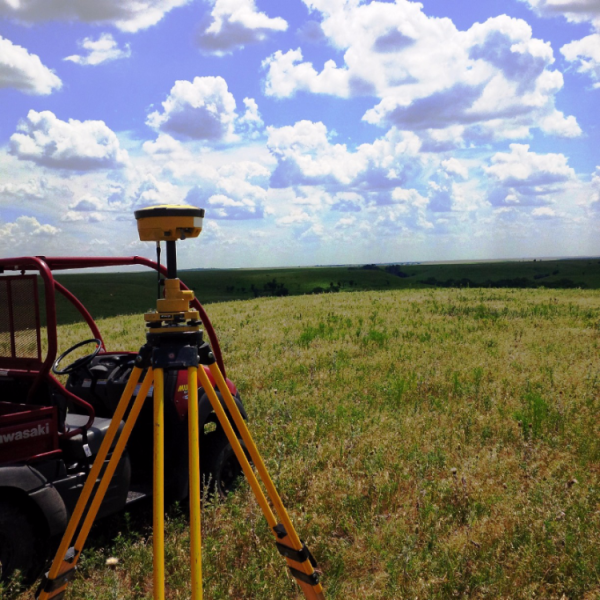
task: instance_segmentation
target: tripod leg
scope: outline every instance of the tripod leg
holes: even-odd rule
[[[68,548],[77,529],[111,445],[141,375],[142,369],[134,367],[101,447],[85,483],[48,575],[43,580],[36,595],[39,600],[47,600],[58,597],[63,594],[69,581],[74,577],[77,562],[97,513],[129,437],[134,424],[152,383],[152,372],[148,372],[141,386],[133,406],[94,496],[71,553]]]
[[[201,517],[200,476],[199,435],[198,406],[198,367],[188,367],[188,417],[189,473],[190,527],[190,549],[192,584],[192,600],[202,600],[202,570],[201,547]]]
[[[246,477],[269,525],[272,528],[277,525],[277,520],[271,509],[253,470],[222,405],[221,404],[203,368],[198,368],[198,378],[201,386],[205,391],[221,425],[230,443]]]
[[[314,568],[316,564],[305,545],[300,540],[272,481],[244,420],[217,365],[213,363],[209,367],[231,415],[245,443],[273,504],[283,523],[279,525],[276,520],[253,471],[224,410],[203,368],[197,372],[200,382],[211,403],[257,499],[271,528],[279,540],[276,544],[279,551],[286,559],[292,575],[295,577],[306,598],[310,600],[324,600],[323,589]]]
[[[164,549],[164,370],[157,367],[154,371],[154,416],[153,457],[154,472],[153,477],[153,564],[154,600],[164,600],[165,594]]]

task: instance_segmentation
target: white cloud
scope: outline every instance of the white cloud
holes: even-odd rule
[[[50,69],[43,65],[38,56],[30,53],[24,48],[14,44],[9,40],[0,36],[0,88],[13,88],[29,94],[46,95],[62,87],[62,82]]]
[[[582,133],[573,117],[566,118],[554,108],[554,96],[563,86],[562,74],[549,68],[554,61],[551,45],[533,37],[531,27],[524,21],[503,15],[474,25],[468,31],[459,31],[449,18],[428,18],[422,11],[422,4],[401,0],[394,2],[374,1],[366,4],[353,0],[303,0],[310,10],[322,12],[322,31],[333,46],[344,53],[341,67],[330,59],[319,72],[311,62],[304,61],[301,50],[278,51],[263,62],[267,71],[265,93],[278,97],[288,97],[300,91],[348,97],[363,95],[379,98],[380,102],[365,113],[364,118],[369,123],[420,132],[422,139],[431,138],[431,132],[453,128],[454,145],[461,140],[486,140],[519,138],[529,135],[531,128],[540,127],[544,132],[572,136]]]
[[[104,0],[100,1],[80,0],[0,0],[0,17],[8,17],[27,24],[50,21],[65,21],[69,22],[78,21],[95,24],[112,25],[123,31],[134,32],[147,28],[159,22],[168,12],[177,7],[187,4],[191,0]]]
[[[362,144],[353,152],[349,151],[345,144],[335,144],[330,142],[326,126],[321,122],[300,121],[292,126],[285,126],[280,128],[268,127],[268,147],[278,162],[270,181],[271,187],[280,188],[302,185],[329,185],[333,191],[352,191],[359,193],[372,194],[379,202],[388,197],[391,189],[403,185],[409,176],[419,170],[423,157],[419,156],[420,142],[416,136],[392,129],[383,137],[370,144]]]
[[[184,204],[183,198],[184,192],[180,187],[168,181],[158,178],[151,173],[145,173],[133,195],[132,202],[132,207],[137,208],[153,205],[170,204]]]
[[[83,50],[87,51],[87,55],[70,55],[63,60],[86,66],[94,66],[106,62],[127,58],[131,55],[130,45],[126,44],[124,48],[119,48],[118,44],[110,33],[103,33],[95,40],[90,37],[86,38],[78,43]]]
[[[80,222],[91,223],[96,223],[104,221],[105,217],[101,213],[95,212],[81,212],[73,210],[74,211],[69,210],[61,217],[61,221],[67,223]]]
[[[244,98],[243,102],[246,108],[245,114],[236,121],[236,130],[242,133],[246,138],[255,139],[261,135],[264,129],[264,123],[260,115],[256,101],[252,98]]]
[[[306,212],[301,210],[295,209],[290,213],[280,218],[276,221],[278,225],[302,225],[306,223],[311,223],[314,219]]]
[[[280,17],[270,18],[264,13],[258,11],[254,0],[212,0],[213,6],[211,14],[212,20],[205,29],[199,33],[197,41],[200,48],[206,52],[218,54],[226,54],[252,43],[264,41],[271,32],[287,31],[288,23]]]
[[[270,183],[276,187],[285,187],[296,184],[306,184],[338,181],[343,184],[349,184],[355,177],[357,172],[363,169],[362,161],[355,155],[350,154],[344,144],[330,144],[326,127],[322,122],[300,121],[292,126],[285,126],[280,128],[268,127],[268,146],[270,150],[277,158],[279,163]]]
[[[303,62],[302,50],[298,49],[286,52],[278,51],[263,61],[262,65],[268,72],[265,88],[265,94],[280,97],[292,97],[296,92],[301,91],[334,95],[346,98],[351,95],[349,75],[347,70],[338,68],[334,60],[326,60],[321,73],[317,72],[311,62]]]
[[[492,166],[484,168],[486,172],[504,185],[516,186],[521,185],[545,185],[565,182],[575,178],[575,172],[568,164],[568,158],[562,154],[539,154],[529,151],[529,146],[521,144],[510,144],[511,153],[497,153],[491,158]]]
[[[557,216],[556,211],[550,207],[544,206],[545,207],[540,207],[533,209],[531,213],[533,217],[542,218],[553,218]]]
[[[600,166],[597,166],[595,171],[592,177],[591,186],[592,193],[591,194],[591,198],[589,202],[589,206],[596,211],[600,210]]]
[[[594,83],[594,88],[600,88],[600,34],[596,33],[588,36],[580,40],[574,41],[563,46],[560,51],[567,61],[574,63],[579,73],[586,74],[591,78]]]
[[[553,202],[556,195],[567,189],[569,185],[577,181],[575,171],[569,166],[567,157],[562,154],[539,154],[529,151],[529,145],[511,144],[509,153],[496,153],[491,159],[491,165],[483,168],[485,172],[496,185],[490,194],[490,200],[495,206],[545,204]]]
[[[186,203],[205,208],[207,218],[235,220],[262,219],[265,215],[266,186],[269,172],[259,164],[245,161],[224,166],[217,169],[204,170],[203,175],[189,191],[185,199]]]
[[[469,174],[468,167],[465,163],[455,158],[449,158],[451,159],[443,160],[441,164],[445,171],[450,174],[459,176],[463,179],[467,179]]]
[[[82,197],[76,202],[70,205],[69,209],[75,212],[96,212],[106,210],[106,206],[105,202],[94,196],[87,194]]]
[[[167,98],[162,104],[163,112],[156,111],[150,114],[147,120],[147,124],[154,128],[177,138],[188,139],[206,140],[215,142],[224,141],[230,141],[234,139],[234,126],[237,115],[235,98],[228,90],[226,81],[221,77],[195,77],[193,82],[182,80],[176,81]]]
[[[80,121],[71,119],[67,122],[60,120],[50,111],[37,112],[31,109],[26,118],[21,120],[17,128],[18,133],[13,134],[10,139],[10,152],[22,160],[29,160],[46,167],[82,171],[119,168],[125,165],[128,160],[127,152],[121,148],[116,134],[102,121]]]
[[[600,3],[596,0],[521,0],[529,5],[538,14],[545,17],[564,16],[568,21],[576,23],[589,21],[596,24],[596,26],[600,25]]]
[[[560,51],[568,62],[573,63],[579,73],[586,74],[592,79],[594,88],[600,88],[600,2],[596,0],[520,0],[527,3],[540,16],[549,17],[564,16],[570,23],[579,23],[588,22],[595,28],[596,33],[563,45]]]
[[[30,254],[47,251],[48,248],[47,243],[51,240],[56,239],[61,230],[49,224],[42,224],[35,217],[25,216],[20,216],[14,222],[2,223],[0,220],[0,253],[5,256],[10,255],[19,255],[19,252],[25,251]]]
[[[62,199],[71,197],[72,193],[67,187],[54,185],[49,182],[47,178],[43,177],[38,177],[21,182],[9,182],[0,185],[0,203],[5,199],[13,202],[34,201],[40,201],[54,199]]]

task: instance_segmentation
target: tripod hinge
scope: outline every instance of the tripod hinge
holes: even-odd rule
[[[194,346],[181,346],[168,344],[160,347],[154,348],[152,355],[152,367],[166,369],[181,369],[189,367],[197,367],[199,363],[198,360],[198,349]]]
[[[216,361],[215,357],[208,343],[204,342],[203,344],[199,346],[198,350],[198,354],[199,364],[208,366],[214,364]]]
[[[152,352],[152,347],[146,343],[145,345],[141,347],[135,359],[135,366],[142,369],[145,369],[151,366]]]

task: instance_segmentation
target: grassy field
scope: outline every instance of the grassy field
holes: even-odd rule
[[[193,289],[201,303],[212,303],[266,296],[297,295],[346,291],[387,291],[397,289],[422,289],[434,287],[534,287],[600,289],[600,259],[578,259],[573,260],[421,265],[404,265],[383,267],[307,267],[301,268],[182,271],[179,276]],[[126,313],[133,314],[143,312],[155,306],[156,294],[156,273],[147,271],[134,273],[108,273],[65,275],[58,274],[57,279],[72,291],[88,308],[95,318],[104,318]],[[62,323],[77,322],[79,314],[63,301],[60,306],[59,319]]]
[[[600,597],[600,391],[600,292],[587,290],[429,289],[331,294],[231,302],[208,307],[222,342],[229,374],[241,390],[258,445],[298,529],[319,561],[327,599],[474,598],[596,599]],[[204,594],[207,599],[283,600],[301,597],[289,575],[246,483],[225,502],[205,502],[203,509]],[[148,505],[96,526],[79,576],[66,597],[72,599],[152,598],[151,520]],[[188,533],[185,509],[171,509],[166,532],[168,599],[189,598]],[[100,323],[111,349],[140,347],[145,332],[140,317],[124,316]],[[78,325],[61,328],[70,341],[88,336]],[[120,559],[116,567],[104,566],[108,556]]]

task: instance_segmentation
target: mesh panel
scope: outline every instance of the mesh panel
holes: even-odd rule
[[[0,278],[0,356],[4,357],[11,356],[10,326],[8,297],[8,280],[5,278]]]
[[[41,359],[38,331],[39,317],[37,299],[37,283],[35,277],[26,276],[16,278],[8,277],[0,279],[0,356],[4,357]]]

